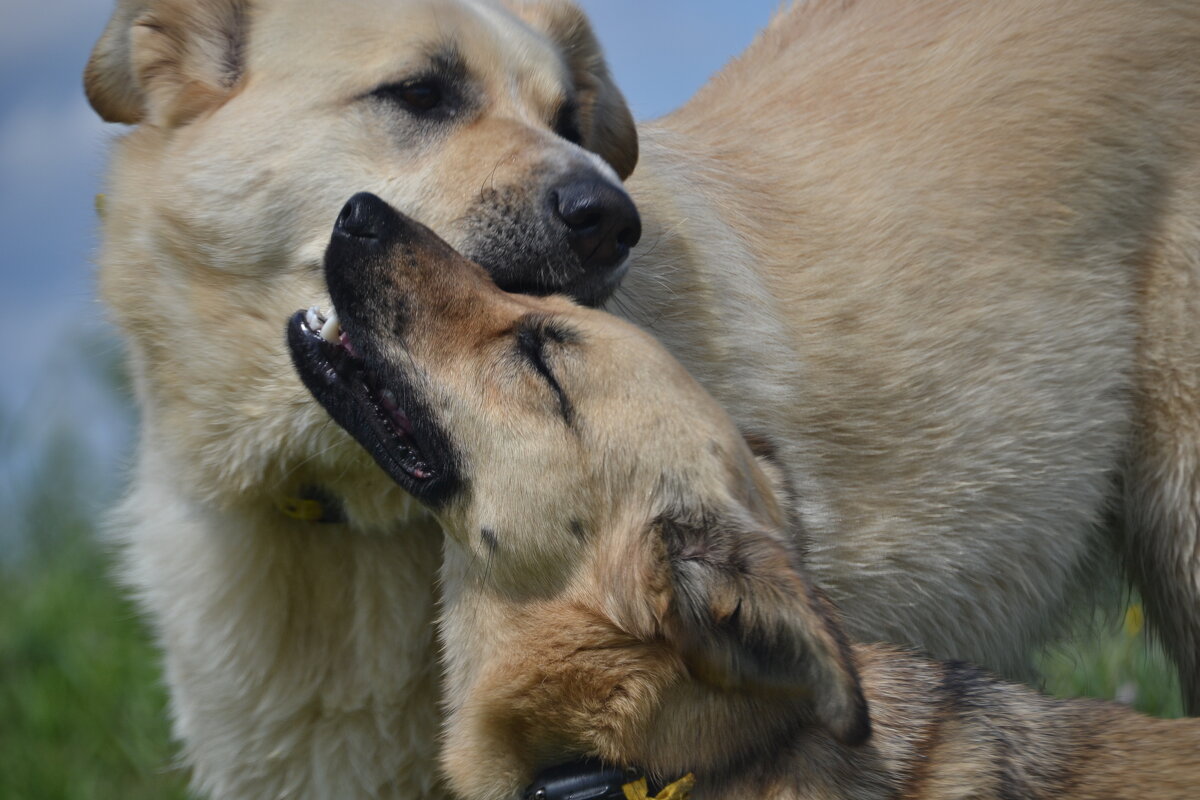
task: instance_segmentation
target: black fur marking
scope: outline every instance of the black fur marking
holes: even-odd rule
[[[577,145],[582,145],[582,134],[579,127],[579,109],[577,103],[572,99],[566,99],[559,108],[552,123],[552,127],[555,133],[567,141]]]
[[[987,696],[995,691],[988,676],[979,668],[963,661],[952,661],[944,663],[941,687],[948,708],[961,715],[972,719],[972,724],[982,726],[981,734],[988,739],[994,751],[993,755],[995,788],[999,800],[1031,800],[1042,795],[1017,774],[1014,764],[1019,748],[1010,739],[1008,733],[1002,726],[990,722],[989,711],[994,704]],[[1003,707],[998,704],[995,710]]]
[[[498,538],[496,533],[494,530],[485,527],[480,529],[480,535],[481,539],[489,551],[493,553],[498,549]]]
[[[953,706],[965,706],[973,709],[978,706],[981,692],[986,689],[988,681],[980,669],[969,663],[961,661],[946,661],[944,667],[941,689],[952,701]]]
[[[364,96],[401,109],[411,119],[418,122],[439,124],[469,119],[481,104],[478,90],[471,81],[465,59],[453,45],[439,44],[429,48],[426,55],[427,61],[424,67],[402,77],[381,84]]]
[[[565,392],[557,380],[546,358],[546,342],[550,341],[560,344],[574,341],[574,334],[568,330],[552,323],[542,323],[538,320],[526,318],[518,325],[517,336],[517,345],[522,356],[548,384],[557,397],[560,414],[569,428],[574,425],[574,413],[573,408]]]
[[[220,71],[220,84],[222,88],[229,89],[236,85],[244,73],[245,69],[245,61],[244,50],[248,24],[245,4],[239,3],[231,10],[232,18],[227,29],[222,32],[225,40]]]

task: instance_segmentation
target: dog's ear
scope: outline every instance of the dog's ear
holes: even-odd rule
[[[515,13],[536,29],[545,33],[558,47],[568,65],[575,88],[582,146],[596,153],[606,160],[624,181],[633,171],[638,159],[637,130],[631,113],[622,94],[611,77],[600,46],[583,11],[567,0],[512,0],[509,4]]]
[[[243,72],[242,51],[246,32],[247,0],[121,0],[92,53],[84,74],[85,91],[93,108],[107,121],[133,124],[141,122],[164,127],[180,125],[228,98]]]
[[[801,698],[810,703],[818,720],[843,742],[857,744],[870,736],[869,716],[849,644],[832,605],[804,575],[791,545],[781,536],[769,530],[742,508],[720,513],[673,514],[656,520],[659,554],[669,573],[669,596],[661,626],[667,639],[677,648],[694,678],[715,688],[762,695]]]

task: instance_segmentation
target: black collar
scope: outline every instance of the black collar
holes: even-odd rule
[[[625,800],[624,785],[639,779],[642,775],[641,770],[611,766],[595,759],[583,759],[547,768],[537,775],[532,783],[523,794],[524,800]]]

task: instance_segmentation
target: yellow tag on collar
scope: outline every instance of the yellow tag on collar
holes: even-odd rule
[[[648,796],[648,788],[646,779],[642,778],[634,782],[626,784],[622,787],[626,800],[687,800],[694,786],[695,780],[693,774],[689,774],[665,787],[662,791],[652,798]]]
[[[278,499],[276,503],[278,509],[285,515],[294,519],[307,522],[316,522],[325,518],[325,507],[319,500],[296,497],[284,497]]]

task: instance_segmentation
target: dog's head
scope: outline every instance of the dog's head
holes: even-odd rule
[[[804,576],[791,527],[784,480],[761,442],[748,443],[723,411],[650,336],[610,316],[565,300],[505,294],[477,267],[424,228],[368,194],[351,199],[338,221],[324,265],[341,330],[299,312],[288,332],[297,366],[315,396],[394,478],[434,509],[448,534],[443,631],[448,666],[448,729],[444,763],[453,787],[465,797],[509,798],[540,769],[584,754],[642,767],[669,778],[690,770],[710,776],[768,750],[801,725],[820,726],[842,741],[863,740],[870,728],[852,657],[830,606]]]
[[[600,303],[615,287],[641,228],[636,210],[620,184],[637,162],[636,129],[582,12],[565,0],[121,0],[85,71],[87,95],[102,117],[135,126],[116,148],[108,193],[101,281],[103,294],[131,339],[139,390],[159,429],[179,439],[179,457],[218,475],[226,497],[244,490],[261,473],[294,469],[342,475],[348,452],[316,433],[321,418],[295,406],[278,325],[296,305],[321,297],[320,266],[331,220],[351,193],[368,188],[434,229],[510,291],[571,294],[585,303]],[[211,334],[217,329],[237,332],[234,346]]]

